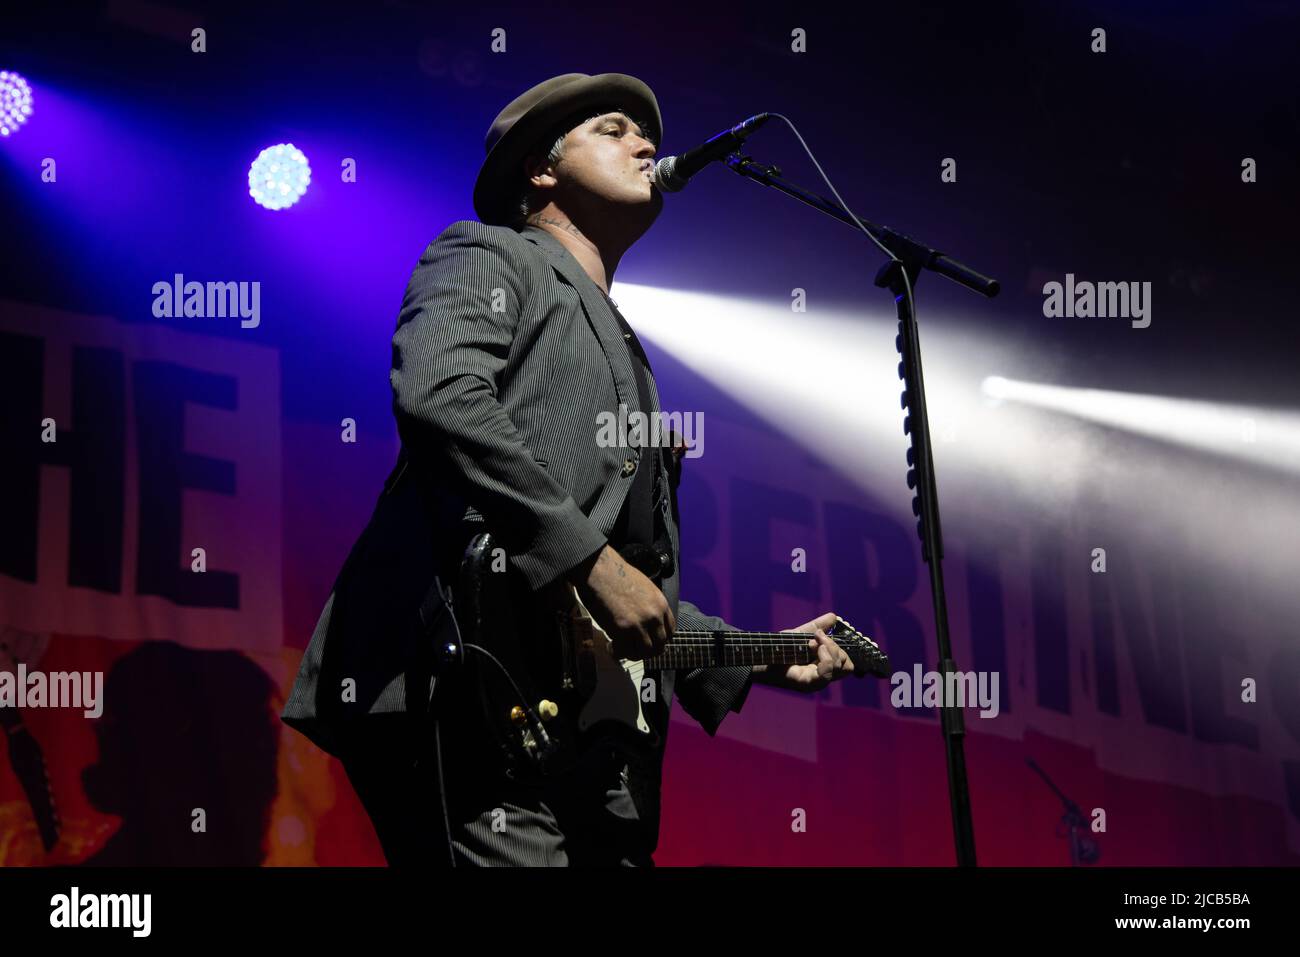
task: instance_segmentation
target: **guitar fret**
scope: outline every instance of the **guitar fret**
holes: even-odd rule
[[[807,664],[817,660],[817,650],[808,643],[816,636],[808,632],[762,632],[727,631],[723,632],[678,632],[660,654],[642,660],[647,669],[680,670],[712,667]],[[846,648],[867,646],[867,655],[878,661],[888,662],[876,646],[859,633],[833,638]]]

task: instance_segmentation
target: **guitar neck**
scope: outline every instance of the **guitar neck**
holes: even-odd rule
[[[798,632],[782,633],[733,631],[703,632],[677,631],[661,653],[644,659],[646,669],[677,670],[776,664],[789,666],[809,663],[816,660],[817,650],[808,646],[815,634]]]

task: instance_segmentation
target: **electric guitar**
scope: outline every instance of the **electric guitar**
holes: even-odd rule
[[[616,658],[610,638],[584,606],[576,590],[565,582],[539,595],[530,595],[502,561],[502,553],[489,533],[475,535],[466,550],[452,594],[444,594],[456,624],[460,641],[443,647],[444,677],[460,687],[451,693],[481,715],[480,733],[497,745],[510,778],[530,778],[566,767],[596,738],[619,738],[625,746],[657,747],[658,736],[641,707],[659,693],[646,672],[761,665],[785,667],[817,661],[817,650],[808,645],[814,634],[735,631],[677,631],[659,654],[638,660]],[[827,634],[849,655],[856,676],[889,677],[889,659],[876,643],[840,618]]]

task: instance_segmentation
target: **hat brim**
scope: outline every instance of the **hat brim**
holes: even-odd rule
[[[550,128],[568,116],[585,108],[614,103],[653,126],[653,130],[642,130],[658,147],[662,140],[662,119],[656,98],[648,86],[634,77],[617,73],[606,73],[575,80],[540,100],[507,130],[492,147],[478,173],[473,194],[474,209],[480,220],[488,225],[508,225],[512,218],[522,179],[521,165],[528,152]]]

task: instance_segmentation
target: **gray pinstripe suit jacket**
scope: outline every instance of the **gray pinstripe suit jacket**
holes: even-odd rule
[[[407,287],[393,342],[392,391],[403,449],[367,526],[348,556],[315,628],[281,719],[329,752],[340,755],[364,715],[423,708],[429,684],[418,664],[431,640],[410,625],[436,573],[447,583],[465,543],[462,522],[467,512],[483,517],[531,587],[539,589],[602,548],[636,474],[625,474],[625,460],[638,451],[597,446],[597,413],[639,409],[633,367],[617,320],[600,290],[561,243],[540,227],[506,228],[459,220],[451,224],[422,254]],[[647,717],[665,734],[673,694],[711,736],[729,711],[739,711],[751,685],[748,667],[662,674],[659,705]],[[679,598],[678,572],[662,584],[680,630],[734,629]],[[679,551],[676,482],[669,480],[661,455],[648,453],[636,467],[655,467],[672,490],[668,521],[675,553]],[[341,701],[344,678],[356,681],[356,702]],[[658,393],[650,376],[653,410],[658,412]]]

